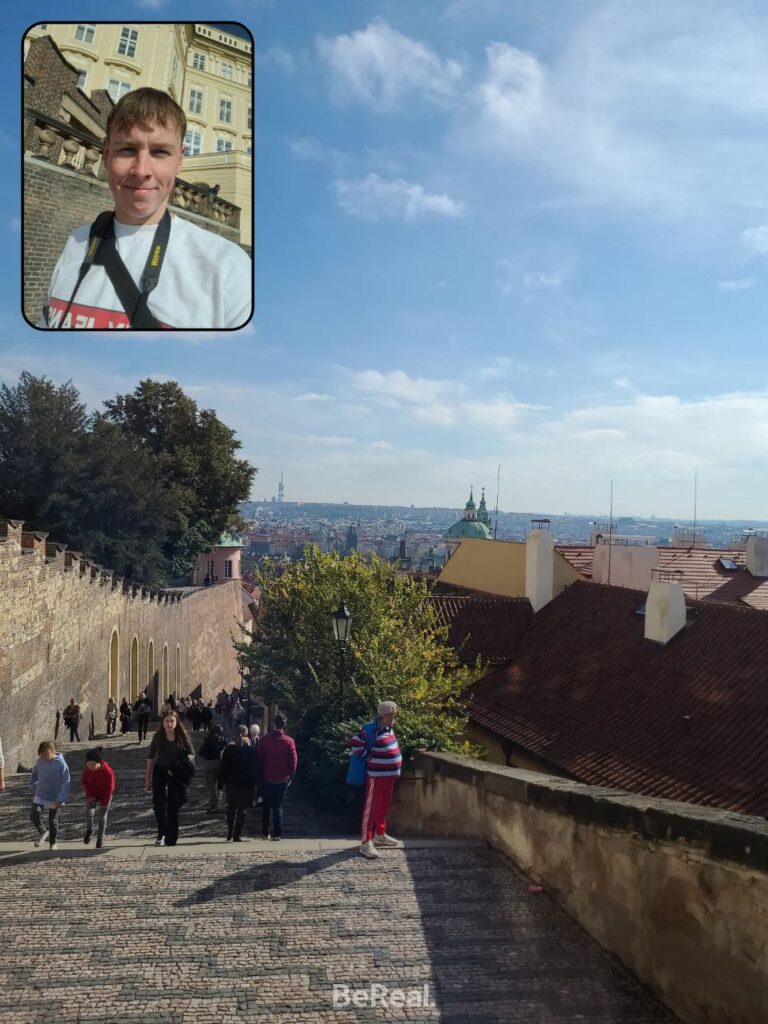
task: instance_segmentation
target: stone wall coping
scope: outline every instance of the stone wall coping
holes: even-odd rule
[[[634,794],[622,790],[597,787],[521,769],[511,768],[453,754],[421,751],[415,757],[415,768],[427,782],[437,776],[451,778],[494,794],[550,812],[573,818],[577,823],[632,832],[645,839],[665,842],[684,841],[716,860],[732,861],[768,873],[768,820],[711,807]]]

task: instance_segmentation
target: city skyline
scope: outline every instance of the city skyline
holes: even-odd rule
[[[225,1],[219,17],[243,20],[254,33],[257,58],[256,314],[251,325],[237,334],[119,336],[35,333],[21,320],[19,270],[15,260],[0,285],[0,382],[13,383],[23,369],[76,383],[91,408],[147,376],[173,380],[237,431],[246,457],[259,467],[256,495],[285,468],[287,492],[301,478],[303,499],[460,507],[472,482],[495,497],[496,469],[502,463],[501,503],[515,508],[606,508],[613,478],[615,514],[691,517],[696,472],[700,518],[761,519],[768,509],[765,262],[768,257],[768,145],[760,129],[768,96],[768,69],[756,40],[768,37],[768,12],[753,0],[633,4],[620,0],[534,5],[495,0],[428,0],[416,7],[391,0],[337,0],[297,12],[277,0],[247,12]],[[1,115],[0,141],[9,154],[18,147],[19,61],[10,58],[0,71],[9,101]],[[4,161],[6,246],[19,245],[19,164]],[[177,2],[141,0],[125,12],[137,19],[182,20],[194,15]],[[59,19],[101,20],[96,3],[64,3]],[[5,46],[18,46],[28,22],[13,11]]]

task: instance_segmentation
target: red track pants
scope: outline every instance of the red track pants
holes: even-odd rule
[[[368,842],[376,835],[383,835],[386,830],[386,819],[392,799],[396,776],[375,776],[367,775],[366,789],[361,822],[361,842]]]

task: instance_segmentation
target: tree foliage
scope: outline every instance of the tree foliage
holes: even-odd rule
[[[311,759],[339,765],[346,760],[346,738],[374,717],[377,703],[388,698],[398,703],[398,736],[406,757],[419,747],[467,752],[469,748],[460,738],[466,723],[462,691],[479,673],[460,666],[454,650],[445,643],[445,630],[437,625],[426,595],[425,585],[397,572],[390,564],[375,557],[368,563],[356,553],[344,558],[334,553],[324,554],[315,546],[308,546],[303,560],[282,571],[269,561],[255,574],[263,592],[264,612],[256,626],[253,641],[236,645],[265,700],[286,710]],[[338,645],[332,630],[331,616],[342,599],[352,615],[352,630],[346,653],[347,673],[342,686]]]
[[[238,503],[248,498],[255,469],[235,455],[240,446],[233,433],[211,410],[200,410],[175,382],[142,381],[133,392],[106,401],[104,411],[89,416],[73,383],[57,385],[24,372],[15,387],[0,387],[0,515],[20,519],[130,579],[159,586],[192,570],[198,554],[216,544],[223,530],[239,525]]]

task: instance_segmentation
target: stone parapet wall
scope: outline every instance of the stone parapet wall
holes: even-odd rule
[[[161,592],[125,583],[111,573],[47,541],[45,534],[23,533],[22,524],[0,520],[0,732],[8,770],[32,764],[39,741],[53,737],[56,714],[74,696],[83,711],[82,739],[93,712],[97,734],[105,731],[104,715],[111,688],[118,700],[148,687],[155,703],[170,691],[183,696],[199,687],[204,700],[213,699],[222,686],[228,689],[239,684],[239,672],[230,637],[239,635],[241,605],[239,580],[226,580],[208,588]]]
[[[392,827],[405,833],[483,839],[504,853],[560,900],[564,907],[601,945],[616,955],[687,1024],[765,1024],[768,991],[768,822],[715,809],[643,797],[449,755],[424,753],[417,755],[416,775],[400,780],[390,818]]]

